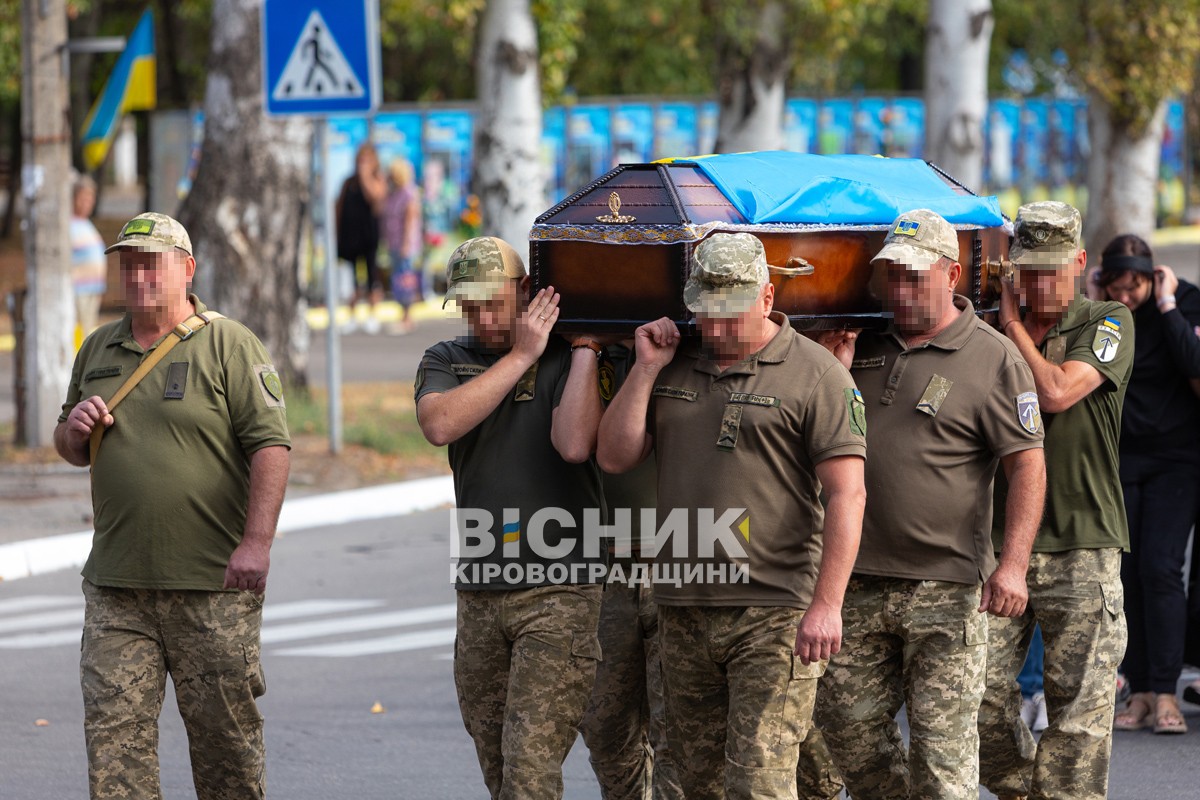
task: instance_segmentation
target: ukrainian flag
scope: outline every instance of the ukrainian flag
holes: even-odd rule
[[[152,10],[147,9],[140,19],[113,71],[84,122],[82,138],[84,162],[88,170],[94,170],[105,161],[122,114],[128,111],[156,108],[156,63],[154,29]]]

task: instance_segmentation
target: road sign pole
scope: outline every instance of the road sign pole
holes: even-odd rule
[[[329,168],[328,120],[316,119],[316,124],[321,170],[321,190],[318,201],[322,205],[324,221],[323,229],[326,306],[328,314],[328,323],[326,331],[328,410],[328,421],[330,452],[335,455],[342,453],[343,445],[342,414],[341,356],[340,335],[337,320],[339,300],[335,231],[335,215],[327,199],[330,195],[328,185],[331,178]]]
[[[327,327],[327,373],[330,451],[335,455],[343,450],[341,353],[337,314],[340,297],[334,212],[327,199],[331,194],[329,114],[371,112],[378,106],[380,92],[379,11],[377,0],[347,3],[343,0],[262,0],[262,48],[264,109],[268,115],[299,115],[313,117],[317,126],[316,149],[320,156],[320,198],[314,206],[324,218],[323,238]]]

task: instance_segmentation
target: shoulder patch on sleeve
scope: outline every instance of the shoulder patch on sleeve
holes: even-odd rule
[[[1106,318],[1098,327],[1092,345],[1092,351],[1101,363],[1109,363],[1115,359],[1121,340],[1120,322],[1111,318]]]
[[[1015,399],[1018,420],[1023,428],[1032,434],[1038,433],[1042,426],[1038,397],[1035,392],[1025,392],[1018,395]]]
[[[865,403],[859,390],[855,388],[846,388],[844,391],[849,415],[851,432],[860,436],[866,436]]]
[[[267,407],[285,407],[284,395],[281,381],[273,365],[267,364],[256,364],[253,368],[258,379],[257,383]]]

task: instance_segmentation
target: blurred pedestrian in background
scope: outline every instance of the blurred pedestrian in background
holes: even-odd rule
[[[383,296],[383,280],[377,262],[377,253],[379,245],[379,218],[387,193],[387,186],[375,147],[366,142],[357,151],[355,173],[345,180],[336,204],[336,233],[338,258],[349,263],[354,275],[354,289],[350,304],[350,320],[346,327],[347,332],[356,329],[355,312],[359,300],[367,298],[369,310],[363,328],[369,333],[378,333],[380,324],[374,313],[376,306]],[[360,260],[365,268],[359,271]]]
[[[401,309],[401,318],[394,332],[405,335],[414,328],[410,312],[411,305],[422,297],[421,282],[413,267],[422,252],[422,215],[418,188],[415,184],[412,164],[407,159],[397,158],[389,166],[392,188],[385,201],[383,213],[383,231],[391,266],[391,286],[393,295]]]
[[[1187,615],[1183,569],[1188,539],[1200,501],[1200,403],[1188,380],[1200,377],[1200,343],[1192,328],[1200,322],[1200,289],[1177,278],[1170,266],[1156,265],[1149,244],[1135,235],[1120,235],[1105,248],[1097,281],[1109,299],[1121,302],[1133,312],[1136,333],[1134,367],[1124,403],[1120,444],[1120,474],[1130,532],[1130,551],[1123,555],[1121,573],[1130,639],[1122,668],[1133,694],[1126,707],[1115,715],[1114,725],[1119,731],[1152,727],[1156,733],[1179,734],[1188,731],[1175,695],[1182,668]]]
[[[83,339],[97,327],[101,302],[107,287],[107,260],[103,238],[90,219],[96,204],[96,184],[90,176],[81,173],[75,177],[73,187],[72,215],[69,226],[69,238],[71,250],[72,277],[76,314],[75,347],[79,347]]]

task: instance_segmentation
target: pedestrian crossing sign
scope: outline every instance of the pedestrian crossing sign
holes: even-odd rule
[[[266,0],[263,4],[263,65],[265,110],[272,115],[300,115],[323,116],[329,114],[370,112],[378,106],[379,64],[378,0],[361,0],[349,3],[336,3],[331,0]]]

